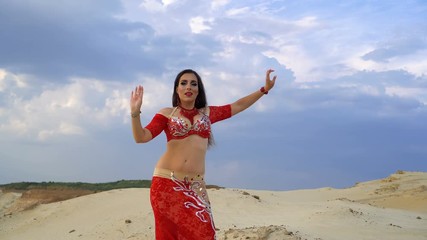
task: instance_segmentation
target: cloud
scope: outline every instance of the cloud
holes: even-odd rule
[[[414,99],[414,98],[419,100],[419,101],[425,105],[427,105],[427,87],[423,88],[417,88],[413,87],[411,88],[396,86],[390,86],[385,89],[386,94],[390,96],[396,96],[401,98]]]
[[[108,126],[121,119],[123,121],[128,112],[128,99],[130,87],[117,82],[105,82],[93,79],[72,78],[67,84],[43,85],[39,86],[35,85],[26,86],[26,88],[32,88],[33,96],[25,95],[26,91],[9,87],[4,90],[6,98],[4,98],[5,102],[0,106],[3,111],[0,115],[1,120],[0,131],[16,136],[15,138],[46,140],[56,137],[79,134],[78,135],[84,134],[92,128],[102,128]]]
[[[140,5],[140,7],[145,9],[150,12],[160,12],[165,10],[165,8],[167,5],[159,1],[155,0],[144,0]]]
[[[197,17],[191,18],[189,24],[192,32],[197,34],[211,29],[210,24],[211,20],[207,19],[202,18],[204,17],[199,16]]]
[[[370,114],[366,117],[383,115],[386,116],[402,116],[415,114],[419,111],[425,111],[426,109],[424,93],[426,92],[426,78],[421,78],[404,71],[387,71],[383,72],[367,71],[361,71],[350,75],[344,76],[334,79],[327,80],[321,83],[309,83],[297,84],[290,92],[293,105],[302,105],[298,108],[309,109],[318,107],[325,108],[337,108],[349,109],[348,114],[363,113]]]
[[[227,10],[226,15],[229,16],[234,16],[244,14],[249,12],[250,8],[248,7],[244,7],[240,8],[234,8]]]
[[[14,87],[19,88],[24,88],[28,85],[27,84],[25,80],[25,76],[21,76],[13,74],[3,69],[0,69],[0,92],[2,92],[6,90],[8,88]]]
[[[45,141],[49,139],[58,135],[79,135],[84,133],[82,128],[69,123],[63,122],[61,122],[58,127],[54,129],[44,130],[40,130],[37,137],[38,140]]]
[[[2,36],[0,67],[15,72],[37,75],[54,80],[64,80],[71,75],[109,79],[117,79],[125,77],[130,77],[140,71],[152,72],[152,66],[150,62],[154,64],[156,60],[148,54],[143,52],[141,46],[148,45],[148,41],[154,35],[152,30],[147,24],[126,22],[114,17],[120,8],[119,1],[112,1],[107,4],[94,0],[86,2],[84,6],[76,3],[66,2],[45,1],[41,3],[37,1],[28,1],[24,3],[20,1],[4,2],[0,3],[0,32],[7,33]],[[128,34],[137,31],[144,32],[144,38],[132,39],[128,38]]]
[[[170,96],[170,85],[175,73],[184,68],[191,66],[200,72],[204,78],[208,93],[215,94],[215,98],[209,101],[214,104],[221,104],[229,102],[262,84],[263,72],[270,67],[275,68],[283,80],[282,86],[287,86],[290,91],[307,96],[303,89],[313,91],[318,101],[313,102],[296,95],[290,107],[295,109],[302,108],[310,108],[311,104],[327,106],[331,104],[347,104],[360,96],[404,97],[405,91],[417,94],[415,102],[425,102],[422,94],[426,91],[418,86],[409,86],[402,88],[403,81],[391,84],[391,79],[406,77],[385,69],[373,67],[371,72],[364,72],[364,67],[351,63],[371,61],[361,55],[365,47],[344,47],[344,43],[353,36],[343,37],[333,34],[338,25],[328,25],[323,17],[316,12],[290,20],[278,18],[278,12],[287,11],[286,7],[275,9],[273,4],[260,3],[255,7],[242,6],[247,10],[234,14],[223,13],[224,8],[239,9],[239,4],[232,4],[226,1],[213,3],[204,17],[196,17],[181,10],[188,7],[189,2],[175,2],[143,1],[138,9],[131,7],[138,2],[126,1],[122,12],[106,7],[104,12],[97,10],[96,19],[85,15],[84,19],[96,26],[106,26],[105,30],[94,30],[87,37],[95,40],[99,34],[113,34],[113,39],[98,42],[106,47],[108,61],[123,61],[115,57],[112,51],[123,50],[129,53],[133,49],[148,58],[135,61],[146,63],[152,60],[157,64],[146,73],[142,67],[133,67],[134,63],[112,63],[134,74],[133,80],[144,73],[143,77],[146,90],[146,104],[150,112],[155,112],[159,102],[169,104],[165,98],[152,93],[162,88],[162,95]],[[106,92],[95,90],[101,86],[101,82],[113,76],[120,79],[129,75],[119,71],[110,72],[113,68],[103,65],[106,61],[93,65],[96,61],[90,60],[91,64],[77,63],[77,57],[70,65],[73,70],[63,76],[66,85],[55,90],[36,90],[41,94],[31,99],[31,103],[27,101],[28,106],[43,104],[48,107],[54,105],[61,109],[68,107],[85,112],[94,111],[104,124],[108,116],[124,118],[128,93],[111,89]],[[43,9],[40,5],[34,10],[9,3],[9,9],[28,11],[30,16],[39,16]],[[276,106],[275,101],[267,100],[255,108],[261,111],[271,110]],[[69,22],[71,14],[67,13],[59,22],[65,24],[65,29],[80,26]],[[153,17],[148,6],[154,5],[163,7],[158,17]],[[169,33],[163,32],[162,27],[171,22],[169,29],[178,23],[186,23]],[[89,93],[80,89],[85,84],[98,86],[89,88],[96,93],[88,97]],[[80,9],[77,5],[69,5],[66,10],[72,12],[93,11]],[[406,51],[407,54],[413,54],[423,50],[423,42],[418,40],[417,51]],[[68,94],[68,100],[60,100],[60,89]],[[208,2],[193,5],[195,10],[208,6]],[[13,83],[2,76],[1,87]],[[88,71],[94,72],[97,80],[88,80]],[[171,73],[158,77],[154,77],[154,72],[167,72]],[[69,36],[83,36],[84,28]],[[395,46],[399,49],[412,40],[403,41]],[[102,86],[108,88],[114,85],[119,85],[120,81],[110,80],[111,86]],[[88,52],[96,50],[99,46],[89,45]],[[80,67],[88,67],[86,71],[75,71]],[[129,86],[132,80],[125,80],[125,86]],[[64,52],[60,55],[74,56],[68,52]],[[58,5],[52,6],[61,10],[66,9]],[[182,17],[177,22],[171,21],[177,17]],[[17,121],[14,126],[25,126]],[[191,34],[178,36],[177,32]],[[49,28],[55,23],[47,21]],[[248,22],[252,22],[251,28],[246,27]],[[84,49],[74,49],[79,52],[85,52]],[[56,129],[60,129],[59,120],[56,125]],[[63,44],[67,42],[62,39],[57,39]],[[304,41],[294,41],[295,37]],[[95,73],[99,69],[103,69],[101,73]],[[106,46],[113,41],[115,45]],[[380,79],[388,79],[386,83]],[[372,79],[371,83],[365,79]]]
[[[214,0],[211,2],[211,6],[213,10],[216,10],[225,6],[231,1],[229,0]]]
[[[372,60],[378,62],[388,62],[392,60],[390,59],[396,58],[407,55],[411,55],[423,50],[427,49],[427,44],[426,40],[418,35],[412,36],[408,36],[402,35],[404,36],[399,36],[389,39],[389,43],[379,43],[378,48],[362,56],[362,59],[367,60]]]

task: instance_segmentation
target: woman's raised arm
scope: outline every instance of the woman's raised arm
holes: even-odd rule
[[[232,116],[246,109],[252,105],[264,95],[268,93],[274,86],[277,76],[274,76],[273,79],[270,78],[270,74],[275,71],[272,69],[270,69],[266,71],[266,75],[265,84],[261,89],[246,96],[242,98],[231,104],[231,114]]]
[[[143,87],[140,85],[135,88],[135,90],[131,92],[130,103],[131,116],[132,128],[133,136],[136,143],[144,143],[150,141],[152,138],[151,132],[148,130],[142,127],[140,116],[143,96]]]

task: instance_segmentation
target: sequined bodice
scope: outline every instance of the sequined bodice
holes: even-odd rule
[[[166,135],[172,139],[179,139],[187,137],[191,135],[196,134],[203,138],[207,138],[210,136],[211,124],[210,120],[208,116],[201,112],[202,116],[201,118],[195,121],[193,125],[188,121],[180,117],[174,116],[169,116],[168,126],[169,134]]]
[[[200,119],[196,120],[192,125],[190,121],[185,119],[178,116],[173,116],[177,108],[175,108],[169,116],[157,113],[150,122],[145,128],[149,130],[153,138],[157,137],[163,130],[165,133],[168,141],[175,139],[182,139],[195,134],[203,138],[209,138],[211,134],[211,125],[217,122],[231,117],[231,105],[227,105],[219,106],[209,106],[208,109],[207,114],[202,110],[198,110],[199,112],[195,115],[202,115]]]

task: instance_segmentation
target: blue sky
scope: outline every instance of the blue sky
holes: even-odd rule
[[[215,124],[213,128],[216,144],[207,154],[207,179],[210,184],[241,188],[279,190],[325,187],[348,187],[357,182],[385,177],[398,170],[427,171],[427,3],[423,1],[311,1],[307,0],[289,1],[235,1],[119,0],[59,1],[18,0],[0,2],[0,183],[23,181],[76,181],[101,182],[125,179],[150,179],[155,163],[165,149],[166,140],[163,134],[148,144],[135,144],[132,138],[128,105],[130,92],[137,84],[143,84],[145,91],[142,119],[144,126],[160,108],[170,106],[174,76],[182,69],[191,68],[199,72],[204,81],[209,104],[218,105],[230,103],[262,87],[265,70],[272,67],[278,76],[276,87],[250,109],[226,121]]]

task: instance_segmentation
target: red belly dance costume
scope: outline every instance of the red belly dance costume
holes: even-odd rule
[[[156,168],[154,172],[150,192],[150,197],[155,219],[155,232],[157,240],[209,240],[216,239],[215,234],[215,229],[212,214],[204,180],[204,176],[177,172],[171,170]],[[193,117],[188,117],[191,122],[191,126],[182,118],[172,116],[177,109],[176,107],[168,118],[160,114],[156,114],[153,119],[146,127],[152,134],[153,139],[164,130],[168,141],[175,139],[182,139],[194,134],[204,138],[209,138],[211,131],[211,124],[231,117],[231,105],[225,105],[223,106],[209,106],[209,116],[200,111],[202,117],[193,124]],[[196,115],[200,112],[198,110],[192,115]]]

